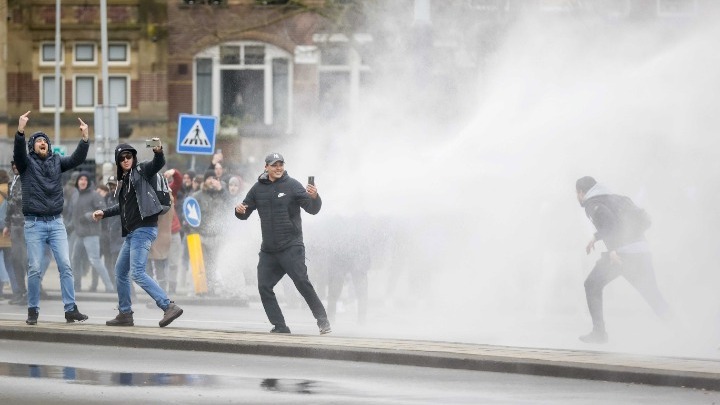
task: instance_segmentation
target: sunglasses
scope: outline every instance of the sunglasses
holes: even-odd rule
[[[119,159],[121,162],[125,160],[132,160],[132,154],[121,154],[119,157]]]

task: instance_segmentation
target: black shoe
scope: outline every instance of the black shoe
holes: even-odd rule
[[[286,326],[285,325],[279,326],[277,325],[269,332],[274,333],[284,333],[289,334],[291,333],[290,329]]]
[[[601,331],[593,330],[593,331],[585,335],[579,337],[580,340],[585,343],[596,344],[604,344],[608,342],[608,336],[605,331]]]
[[[322,319],[317,322],[319,329],[319,331],[321,335],[330,333],[332,330],[329,322],[328,319]]]
[[[125,313],[120,312],[113,320],[106,321],[106,326],[134,326],[133,313],[131,310],[131,312]]]
[[[76,321],[80,322],[84,321],[88,319],[88,316],[83,314],[78,311],[77,305],[74,305],[72,310],[70,311],[65,312],[65,318],[67,323],[72,323]]]
[[[31,325],[36,325],[39,316],[39,312],[37,308],[28,308],[28,317],[26,321],[26,324]]]
[[[183,314],[183,310],[172,301],[170,303],[164,312],[164,316],[159,323],[159,327],[164,327],[168,325]]]

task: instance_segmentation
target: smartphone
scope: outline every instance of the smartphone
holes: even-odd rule
[[[314,182],[315,177],[313,176],[309,176],[308,179],[308,183],[309,185],[313,185],[314,186],[315,184],[315,180]]]
[[[153,138],[145,141],[146,143],[146,147],[148,148],[152,148],[160,146],[160,139],[158,138]]]

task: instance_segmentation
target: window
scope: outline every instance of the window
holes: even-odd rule
[[[43,42],[40,47],[40,65],[49,66],[55,66],[55,42]],[[61,43],[60,50],[60,63],[63,64],[64,62],[64,47]]]
[[[94,65],[97,63],[96,52],[96,45],[93,43],[76,43],[74,47],[74,64],[79,65]]]
[[[108,64],[113,65],[130,65],[129,46],[127,43],[110,43],[108,46]]]
[[[73,92],[74,90],[73,98],[74,102],[73,109],[75,111],[94,111],[94,107],[96,106],[96,101],[97,97],[96,86],[97,81],[95,76],[81,76],[79,75],[74,78]]]
[[[56,85],[55,76],[53,75],[40,75],[40,98],[41,102],[40,109],[41,112],[52,112],[55,110],[56,104],[59,100],[60,111],[64,111],[64,93],[63,86]],[[64,77],[60,75],[60,82],[64,84]],[[58,98],[58,92],[60,93]]]
[[[314,40],[321,43],[319,47],[320,52],[319,81],[319,112],[322,118],[328,120],[337,120],[341,123],[349,117],[359,107],[362,87],[370,82],[370,67],[363,62],[361,51],[362,47],[358,48],[351,46],[348,40],[339,35],[315,35]],[[371,38],[362,40],[369,43]],[[358,33],[354,36],[358,39]]]
[[[198,58],[196,61],[196,113],[203,115],[212,115],[212,59],[208,58]]]
[[[197,55],[195,60],[194,95],[195,113],[206,115],[215,115],[220,117],[220,132],[227,134],[249,136],[274,136],[288,133],[292,126],[291,104],[292,92],[293,55],[279,48],[263,43],[247,41],[249,42],[232,42],[209,48]]]
[[[130,112],[130,87],[129,76],[110,75],[108,84],[109,90],[109,105],[116,105],[119,112]]]

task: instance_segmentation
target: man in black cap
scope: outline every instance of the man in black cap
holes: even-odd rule
[[[22,209],[25,221],[24,228],[28,261],[28,316],[26,324],[35,325],[38,319],[41,282],[44,274],[41,263],[47,244],[51,249],[59,269],[62,299],[67,323],[89,319],[86,315],[80,313],[75,302],[74,280],[69,257],[69,250],[67,234],[62,215],[64,201],[61,174],[78,166],[85,161],[89,149],[88,126],[78,117],[82,138],[72,156],[64,157],[53,153],[48,136],[42,132],[35,132],[26,143],[24,132],[29,118],[30,110],[19,118],[18,130],[15,137],[13,158],[22,182]]]
[[[259,176],[258,181],[249,191],[244,201],[235,207],[235,216],[244,221],[257,209],[261,219],[262,242],[258,266],[258,287],[262,303],[269,320],[274,326],[272,333],[290,333],[273,290],[275,286],[286,273],[290,277],[310,308],[316,320],[321,334],[330,333],[331,329],[325,309],[308,277],[305,261],[305,247],[303,241],[300,207],[313,216],[320,211],[322,203],[316,187],[312,184],[305,187],[298,181],[290,177],[284,168],[284,157],[278,153],[271,153],[265,159],[265,171]]]

